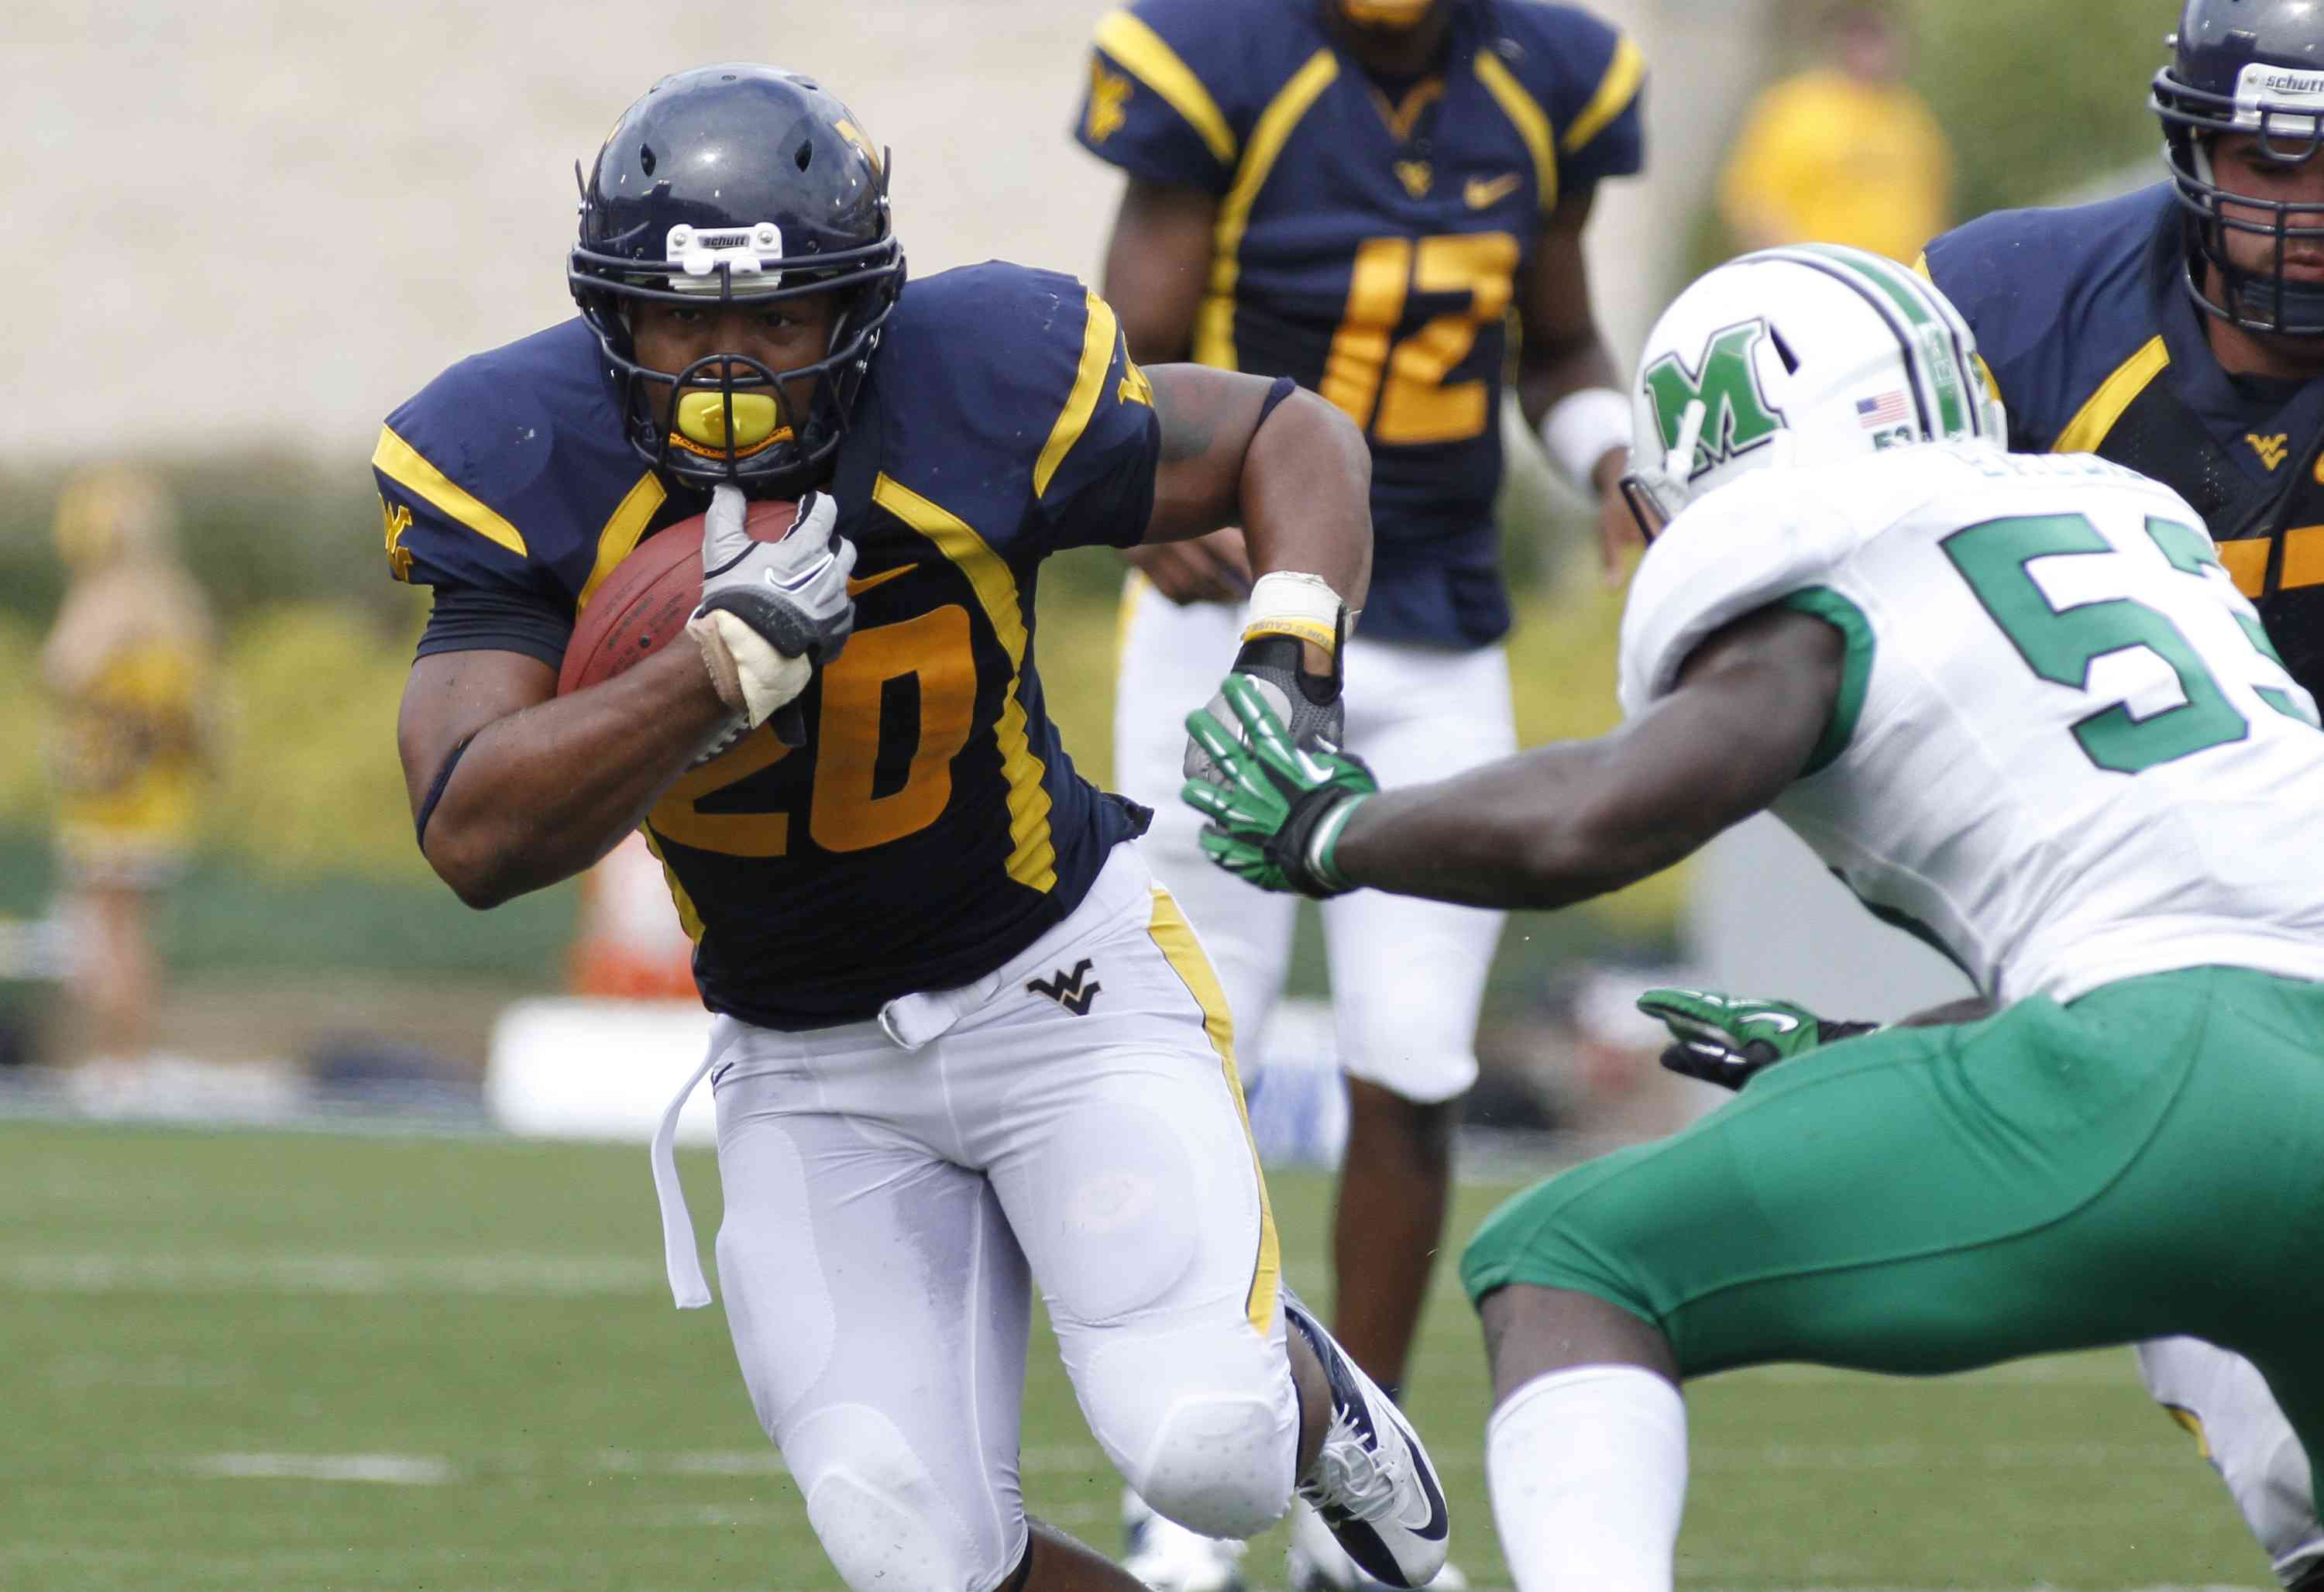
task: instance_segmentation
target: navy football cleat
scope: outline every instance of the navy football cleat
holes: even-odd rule
[[[1330,1423],[1314,1463],[1296,1486],[1297,1495],[1314,1508],[1337,1542],[1366,1574],[1391,1587],[1425,1587],[1436,1576],[1446,1560],[1449,1517],[1437,1474],[1416,1434],[1380,1388],[1342,1351],[1313,1315],[1286,1289],[1282,1299],[1287,1323],[1305,1339],[1323,1367],[1333,1396]]]

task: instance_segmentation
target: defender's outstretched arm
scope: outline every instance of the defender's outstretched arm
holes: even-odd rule
[[[1676,690],[1623,728],[1596,741],[1545,747],[1446,781],[1362,799],[1337,840],[1333,863],[1350,883],[1463,903],[1530,908],[1556,907],[1618,888],[1680,860],[1727,827],[1765,808],[1804,769],[1830,716],[1840,683],[1844,643],[1834,628],[1804,613],[1769,610],[1738,620],[1711,638],[1691,657]]]

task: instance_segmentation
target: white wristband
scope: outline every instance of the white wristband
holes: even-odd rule
[[[1600,386],[1576,391],[1557,400],[1544,418],[1540,436],[1552,463],[1567,483],[1586,495],[1595,492],[1592,473],[1601,456],[1613,448],[1629,449],[1633,439],[1632,405],[1627,393]]]
[[[1253,584],[1246,610],[1242,638],[1246,641],[1263,634],[1285,634],[1335,652],[1342,636],[1344,604],[1339,594],[1320,576],[1300,572],[1271,571],[1260,575]]]

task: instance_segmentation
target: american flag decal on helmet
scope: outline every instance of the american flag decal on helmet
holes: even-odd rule
[[[1858,400],[1855,406],[1860,426],[1865,428],[1873,428],[1903,423],[1907,418],[1906,395],[1901,391],[1891,391],[1876,398]]]

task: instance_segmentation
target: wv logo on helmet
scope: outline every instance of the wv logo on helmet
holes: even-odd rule
[[[1767,321],[1762,317],[1720,330],[1710,338],[1697,369],[1692,371],[1679,354],[1666,354],[1644,372],[1641,379],[1654,409],[1665,451],[1677,446],[1683,418],[1691,403],[1702,401],[1707,413],[1688,475],[1690,479],[1767,443],[1787,425],[1782,411],[1770,401],[1761,386],[1755,354],[1760,343],[1771,336]]]

